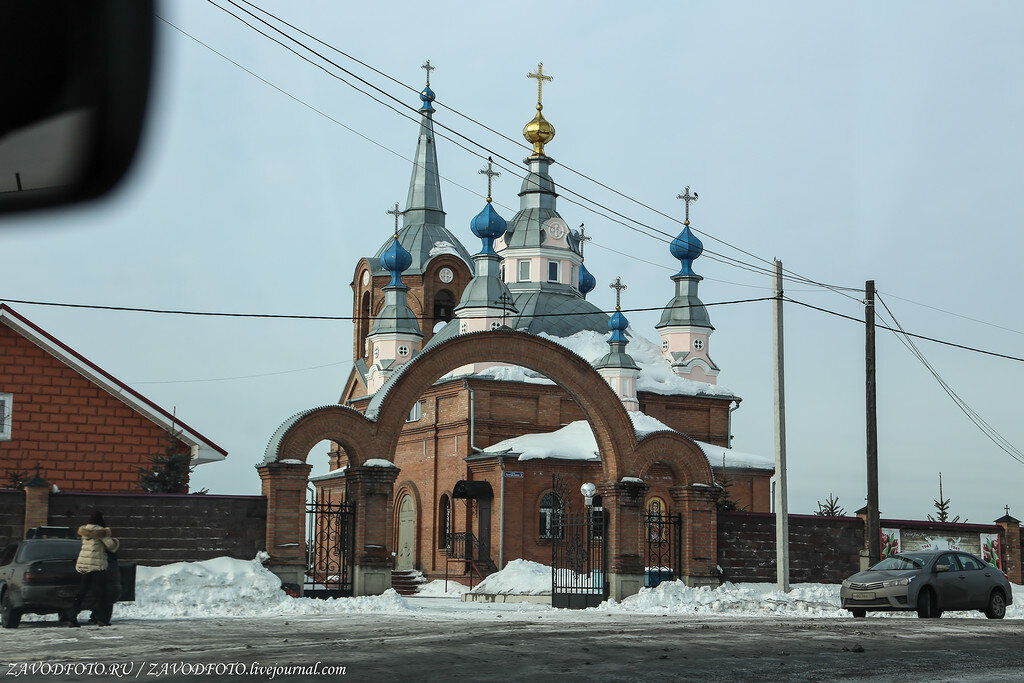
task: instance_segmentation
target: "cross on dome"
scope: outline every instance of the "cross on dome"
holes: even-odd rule
[[[538,83],[538,103],[537,107],[539,111],[542,107],[542,86],[544,81],[552,81],[554,77],[543,73],[543,63],[538,63],[537,73],[528,73],[527,77],[530,78],[536,79]]]
[[[430,84],[430,73],[432,70],[436,70],[436,67],[432,66],[428,58],[421,67],[425,70],[427,75],[426,78],[426,85],[429,86]]]
[[[480,169],[479,173],[488,176],[487,182],[488,186],[487,197],[487,202],[492,202],[492,182],[493,178],[500,176],[500,172],[493,171],[492,165],[493,163],[492,157],[488,156],[487,169]]]
[[[698,195],[695,191],[691,196],[689,186],[686,186],[684,192],[681,194],[677,195],[677,199],[682,199],[685,203],[685,216],[684,225],[689,225],[689,212],[690,202],[698,200]]]
[[[579,228],[580,233],[579,240],[579,244],[581,259],[582,260],[583,256],[584,246],[586,241],[591,241],[592,237],[586,235],[584,225],[582,222]]]
[[[621,291],[627,289],[627,286],[621,282],[621,278],[617,276],[615,281],[608,286],[616,290],[616,311],[620,310],[620,303]]]
[[[395,228],[394,229],[394,236],[397,238],[399,230],[399,218],[404,212],[401,211],[397,202],[396,202],[393,209],[388,210],[386,213],[390,215],[394,215]]]

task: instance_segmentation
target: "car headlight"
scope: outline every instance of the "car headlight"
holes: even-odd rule
[[[883,582],[883,587],[889,587],[904,586],[909,584],[912,579],[908,578],[902,578],[900,579],[891,580]]]
[[[842,581],[842,586],[848,589],[851,585],[851,581],[848,579],[846,579]]]

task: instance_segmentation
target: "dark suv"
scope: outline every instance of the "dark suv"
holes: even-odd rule
[[[61,621],[67,621],[72,616],[71,609],[80,584],[80,574],[74,569],[81,546],[80,540],[76,540],[71,529],[62,527],[39,527],[30,530],[27,538],[4,548],[0,553],[0,618],[3,628],[17,628],[23,614],[59,614]],[[117,600],[134,600],[135,565],[118,565],[119,575],[111,574],[111,584],[116,588],[120,582],[120,596],[114,593]],[[92,609],[94,601],[91,596],[87,596],[82,609]]]

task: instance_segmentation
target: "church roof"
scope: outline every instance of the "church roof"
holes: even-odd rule
[[[541,283],[539,288],[516,292],[515,283],[509,286],[519,314],[511,319],[508,324],[511,328],[535,334],[545,333],[553,336],[566,337],[583,330],[588,330],[604,333],[607,329],[609,316],[576,292],[572,287],[562,284]]]

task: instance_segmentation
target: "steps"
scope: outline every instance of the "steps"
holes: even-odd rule
[[[422,575],[417,571],[398,571],[392,570],[391,577],[391,586],[401,595],[412,595],[416,593],[420,585],[426,582]]]

